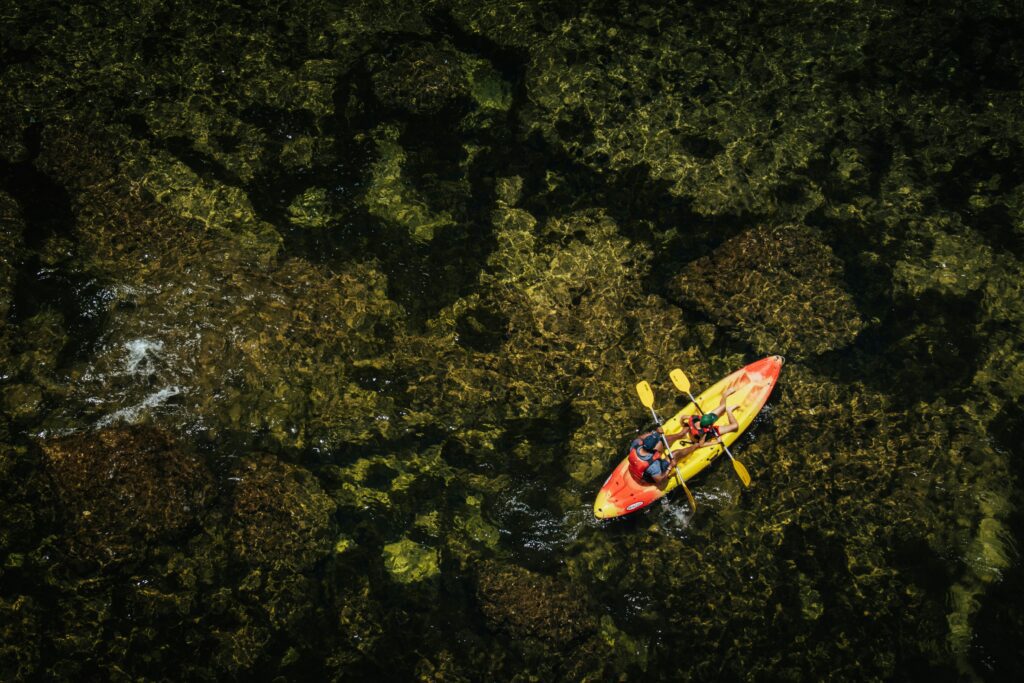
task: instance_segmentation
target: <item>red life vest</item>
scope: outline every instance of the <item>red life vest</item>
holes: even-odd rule
[[[640,456],[638,452],[638,447],[634,447],[630,449],[628,456],[629,460],[629,470],[631,475],[639,481],[644,481],[644,474],[649,466],[658,458],[656,453],[652,454],[649,458],[645,459]]]
[[[706,428],[701,427],[699,423],[700,417],[696,415],[690,415],[686,423],[689,429],[690,436],[696,443],[702,436],[707,435],[715,437],[719,436],[718,426],[712,425]]]

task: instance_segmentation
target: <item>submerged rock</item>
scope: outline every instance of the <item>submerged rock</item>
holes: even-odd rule
[[[417,242],[430,242],[438,231],[456,225],[452,215],[447,211],[434,211],[427,200],[411,185],[404,171],[407,156],[399,142],[399,130],[393,125],[382,125],[376,129],[374,136],[379,158],[371,167],[371,181],[366,193],[367,208],[372,215],[408,230],[411,239]]]
[[[238,481],[233,492],[229,524],[231,544],[235,555],[245,562],[296,572],[304,570],[329,553],[331,546],[331,517],[336,507],[308,470],[278,460],[270,455],[253,458],[241,465],[235,473]]]
[[[43,399],[43,394],[40,388],[34,385],[26,384],[10,384],[5,386],[2,407],[4,412],[13,420],[25,420],[36,416],[40,410]]]
[[[0,190],[0,338],[7,324],[7,315],[11,307],[18,266],[24,255],[22,247],[22,235],[24,228],[24,221],[20,206],[11,196]]]
[[[907,250],[913,252],[896,263],[893,274],[895,291],[919,298],[924,292],[933,291],[952,296],[962,296],[969,292],[975,292],[984,286],[989,277],[993,261],[992,251],[974,231],[960,226],[949,226],[947,221],[922,221],[920,226],[913,232]],[[922,242],[930,245],[925,247]]]
[[[29,596],[19,595],[12,599],[0,596],[0,674],[6,680],[30,680],[37,671],[40,659],[40,644],[42,640],[42,628],[43,614],[37,602]]]
[[[401,317],[401,309],[387,298],[387,283],[372,261],[333,271],[301,259],[278,260],[275,255],[281,235],[261,220],[241,189],[200,177],[169,155],[138,141],[118,140],[115,134],[88,136],[61,126],[47,133],[39,164],[70,189],[80,259],[75,265],[104,284],[89,303],[91,316],[105,316],[94,355],[78,364],[71,399],[58,407],[60,421],[73,427],[136,420],[155,409],[175,414],[184,429],[200,420],[217,436],[225,431],[268,431],[273,439],[300,446],[366,440],[390,425],[379,417],[391,413],[387,397],[359,385],[355,378],[359,361],[377,354],[390,336],[390,324]],[[316,191],[309,206],[299,206],[298,221],[321,225],[326,217]],[[140,364],[132,356],[141,344],[150,349]]]
[[[401,583],[414,583],[430,579],[438,575],[440,571],[438,564],[438,554],[436,550],[423,546],[408,539],[404,538],[399,541],[384,546],[384,566],[393,579]]]
[[[223,101],[197,97],[184,101],[152,101],[145,109],[144,115],[149,131],[164,144],[178,150],[185,156],[208,158],[211,165],[217,164],[223,167],[225,176],[229,174],[244,182],[251,182],[257,174],[263,172],[266,159],[274,149],[265,133],[250,123],[245,122],[230,113]]]
[[[522,115],[527,125],[579,162],[598,170],[649,167],[651,178],[664,184],[672,195],[686,197],[700,215],[753,213],[798,218],[823,202],[816,180],[801,175],[825,146],[835,117],[831,108],[819,105],[822,94],[814,90],[826,86],[813,61],[804,59],[805,50],[830,49],[830,60],[838,64],[862,59],[856,46],[864,35],[863,20],[837,11],[826,20],[830,27],[841,26],[847,40],[836,44],[823,29],[813,11],[790,17],[784,8],[767,9],[755,19],[741,6],[717,6],[708,12],[691,5],[653,5],[634,9],[627,21],[591,12],[560,14],[553,6],[547,14],[547,36],[531,46],[527,83],[529,102]],[[772,55],[766,59],[762,41],[749,41],[752,20],[760,35],[773,43]],[[491,22],[474,15],[474,23],[486,29]]]
[[[463,66],[463,55],[450,46],[427,43],[413,43],[402,46],[396,54],[381,62],[372,77],[375,93],[380,101],[391,107],[399,107],[416,114],[434,114],[446,106],[468,96],[470,89]]]
[[[557,28],[559,6],[552,2],[511,3],[498,1],[454,0],[450,3],[453,17],[466,30],[475,35],[482,36],[499,45],[528,49],[544,39],[544,34]]]
[[[112,428],[41,441],[43,466],[52,481],[64,511],[64,531],[62,542],[72,555],[84,561],[104,565],[141,559],[155,543],[182,533],[197,522],[214,495],[213,478],[201,458],[181,448],[165,433],[155,428],[135,427],[131,428]]]
[[[843,285],[841,263],[813,229],[797,225],[754,228],[724,243],[713,254],[692,263],[674,285],[681,298],[700,309],[735,336],[748,342],[761,354],[777,353],[801,357],[844,347],[852,341],[864,325],[852,298]]]
[[[492,628],[504,632],[517,639],[538,639],[554,647],[562,648],[596,631],[599,624],[586,607],[586,601],[568,585],[552,577],[537,574],[515,565],[486,562],[480,565],[476,593],[482,610]]]
[[[327,191],[323,188],[314,187],[308,189],[294,199],[288,210],[291,223],[297,227],[311,229],[320,229],[329,225],[332,219],[330,202],[327,197]]]

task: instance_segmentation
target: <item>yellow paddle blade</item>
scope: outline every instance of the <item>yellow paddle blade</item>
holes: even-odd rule
[[[690,388],[690,383],[684,372],[680,368],[675,368],[670,373],[670,377],[677,389],[683,393],[688,393]]]
[[[648,382],[644,380],[637,383],[636,390],[641,401],[645,407],[650,408],[653,406],[654,400],[653,392]]]
[[[732,461],[734,469],[745,488],[750,486],[751,478],[746,468],[738,461],[733,458]]]
[[[685,483],[680,472],[677,471],[677,478],[684,491],[686,495],[692,512],[696,512],[697,507],[695,499],[690,490]]]

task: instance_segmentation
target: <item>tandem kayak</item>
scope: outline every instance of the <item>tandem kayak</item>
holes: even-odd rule
[[[744,432],[765,404],[776,382],[784,361],[781,356],[770,356],[752,363],[722,379],[695,398],[702,410],[712,410],[720,405],[723,393],[731,386],[737,390],[727,399],[739,426],[737,431],[726,434],[723,439],[726,446],[730,445]],[[617,517],[643,509],[661,498],[679,485],[678,476],[672,476],[659,485],[638,481],[629,471],[629,461],[627,456],[613,471],[603,485],[594,504],[594,513],[597,518]],[[677,465],[677,471],[687,482],[707,467],[723,450],[722,445],[716,444],[693,452]],[[683,420],[691,415],[701,413],[692,401],[664,424],[665,434],[673,434],[680,431]],[[715,425],[722,426],[729,424],[728,416],[723,413]]]

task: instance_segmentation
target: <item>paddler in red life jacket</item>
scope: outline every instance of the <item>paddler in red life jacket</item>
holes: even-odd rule
[[[683,425],[688,431],[690,439],[698,448],[711,446],[720,443],[723,435],[738,430],[738,423],[732,412],[733,408],[727,405],[726,398],[737,391],[733,386],[723,392],[721,404],[715,410],[706,413],[702,416],[690,415]],[[718,427],[714,424],[719,418],[723,411],[727,414],[730,421],[728,425]]]
[[[655,430],[644,434],[638,437],[631,442],[629,453],[629,471],[637,481],[658,485],[674,473],[677,460],[702,446],[698,444],[692,445],[671,453],[669,457],[664,456],[665,443],[662,437],[663,429],[659,427]],[[686,430],[666,437],[670,445],[681,438],[687,435]]]

